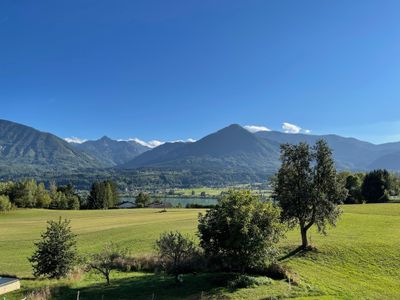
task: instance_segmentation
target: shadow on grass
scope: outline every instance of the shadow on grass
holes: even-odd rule
[[[80,300],[99,299],[103,300],[114,299],[150,299],[154,300],[167,299],[200,299],[212,295],[217,296],[219,300],[225,298],[221,296],[221,292],[226,292],[226,286],[228,281],[232,279],[232,274],[213,274],[185,275],[183,283],[177,284],[174,278],[160,275],[147,274],[134,276],[112,280],[110,285],[98,284],[81,288],[77,288],[63,287],[58,289],[56,299],[77,299],[78,289],[80,293]]]
[[[301,246],[298,247],[289,252],[285,255],[277,260],[279,261],[283,261],[290,258],[295,257],[300,257],[306,255],[307,253],[314,252],[318,252],[318,251],[315,247],[311,246],[304,248]]]

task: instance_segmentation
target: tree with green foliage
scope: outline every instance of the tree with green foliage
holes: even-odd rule
[[[362,203],[363,199],[361,191],[362,181],[360,178],[362,177],[357,174],[349,174],[345,179],[345,187],[348,192],[348,194],[345,200],[344,201],[345,204],[357,204]]]
[[[87,200],[87,204],[88,208],[93,209],[106,209],[114,207],[119,203],[119,197],[116,184],[112,181],[106,180],[107,181],[97,182],[93,183],[90,193]]]
[[[101,252],[93,255],[92,256],[88,265],[90,269],[93,269],[104,277],[108,286],[110,283],[110,275],[112,271],[115,267],[115,261],[120,258],[125,258],[127,251],[124,249],[119,248],[116,244],[112,243],[107,243],[104,247]]]
[[[52,199],[51,198],[43,183],[39,183],[41,184],[38,184],[34,195],[37,209],[38,208],[49,208],[51,204]]]
[[[75,264],[77,256],[76,243],[76,236],[72,233],[69,220],[63,220],[61,218],[57,221],[48,221],[47,230],[41,234],[41,240],[35,244],[36,249],[33,255],[29,259],[33,268],[33,273],[35,277],[44,276],[58,279],[67,276]]]
[[[284,226],[280,221],[280,209],[272,203],[266,202],[261,202],[258,196],[254,196],[248,191],[230,191],[225,197],[221,199],[215,207],[210,209],[204,214],[199,214],[199,223],[198,228],[201,247],[205,250],[205,255],[234,271],[244,272],[248,269],[263,267],[274,260],[277,254],[276,245],[284,233]]]
[[[0,212],[6,212],[11,210],[12,209],[12,205],[10,201],[8,196],[4,195],[0,195]]]
[[[137,206],[137,207],[141,208],[146,207],[150,204],[151,200],[151,198],[149,194],[148,193],[140,192],[139,193],[135,198],[135,202]]]
[[[17,207],[28,208],[32,208],[36,207],[36,200],[35,195],[37,187],[37,184],[35,180],[31,179],[32,180],[26,180],[18,182],[14,185],[10,195],[10,199],[12,203],[14,203]]]
[[[61,186],[57,188],[57,192],[63,193],[65,196],[65,201],[67,208],[72,210],[76,210],[80,208],[80,204],[81,200],[79,196],[76,192],[74,187],[72,184],[68,184],[65,186]]]
[[[364,180],[362,184],[362,195],[367,203],[380,203],[389,201],[390,179],[390,175],[388,171],[379,169],[381,170],[374,170],[370,172],[365,175]]]
[[[312,149],[307,143],[301,143],[297,145],[285,144],[281,146],[281,159],[282,163],[273,184],[274,188],[273,195],[274,199],[278,202],[282,210],[282,220],[286,221],[291,228],[298,224],[300,228],[303,249],[308,248],[308,243],[307,232],[313,225],[317,226],[319,232],[326,234],[326,228],[328,224],[334,226],[341,212],[338,206],[347,197],[347,191],[337,177],[331,150],[324,140],[318,140]]]
[[[11,181],[8,181],[4,182],[0,182],[0,195],[10,196],[11,193],[14,187],[15,183]]]
[[[187,237],[183,236],[180,232],[167,232],[162,234],[156,242],[156,249],[159,255],[163,267],[167,273],[173,275],[178,282],[179,275],[184,273],[188,271],[190,267],[191,262],[198,253],[197,247],[193,241]]]

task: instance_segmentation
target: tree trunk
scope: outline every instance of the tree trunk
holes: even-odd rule
[[[305,249],[308,247],[307,230],[304,226],[301,226],[300,228],[301,232],[302,242],[302,248]]]
[[[106,274],[107,285],[110,285],[110,278],[109,274]]]

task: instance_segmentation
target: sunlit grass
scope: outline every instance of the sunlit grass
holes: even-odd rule
[[[77,282],[59,281],[60,293],[57,298],[71,300],[79,289],[83,299],[123,299],[143,299],[151,299],[153,293],[157,293],[157,299],[173,299],[180,295],[184,298],[198,299],[202,293],[204,297],[227,297],[235,299],[264,299],[270,297],[308,297],[316,299],[400,299],[400,292],[400,204],[373,204],[363,205],[343,206],[344,212],[336,228],[329,229],[328,236],[323,236],[311,231],[311,240],[318,251],[292,257],[283,261],[301,280],[300,287],[290,286],[285,282],[277,281],[270,285],[233,291],[229,291],[219,282],[217,274],[189,275],[185,277],[185,283],[181,286],[175,286],[172,279],[150,274],[134,273],[114,273],[112,287],[105,288],[101,279],[92,274]],[[202,210],[180,209],[172,209],[165,213],[150,209],[133,210],[79,211],[19,210],[0,215],[0,273],[9,273],[24,277],[30,277],[31,270],[26,258],[33,252],[33,243],[44,229],[46,220],[55,219],[61,216],[71,219],[74,232],[78,234],[78,250],[83,254],[97,251],[107,242],[112,240],[130,248],[133,253],[147,253],[153,251],[154,240],[165,230],[178,230],[195,236],[198,213]],[[287,234],[287,239],[280,244],[283,253],[293,250],[299,243],[299,233],[295,230]],[[26,288],[57,284],[55,282],[25,280],[22,285]],[[21,293],[14,294],[15,299],[20,299]]]

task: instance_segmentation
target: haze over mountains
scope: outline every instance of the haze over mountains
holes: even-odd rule
[[[362,171],[378,168],[385,168],[396,171],[400,171],[400,143],[390,143],[377,145],[352,138],[347,138],[336,135],[291,134],[273,131],[265,131],[253,133],[236,124],[231,125],[207,136],[195,142],[182,142],[166,143],[152,149],[133,141],[118,141],[105,137],[95,141],[87,141],[80,144],[67,142],[53,134],[42,132],[27,126],[4,120],[0,120],[0,167],[15,171],[24,170],[63,172],[90,169],[140,170],[145,169],[168,170],[187,170],[240,173],[253,172],[261,172],[267,174],[273,174],[279,166],[279,146],[283,143],[292,143],[307,142],[313,145],[316,140],[321,138],[325,139],[333,150],[335,160],[338,168],[343,170]]]

